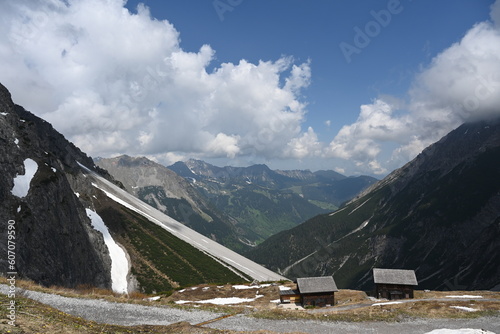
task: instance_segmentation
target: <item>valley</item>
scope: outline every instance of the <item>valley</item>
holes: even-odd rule
[[[144,157],[132,157],[124,155],[113,158],[95,158],[96,165],[105,169],[131,193],[142,200],[204,235],[236,251],[242,253],[274,234],[293,227],[316,215],[332,211],[370,185],[374,184],[377,180],[369,176],[347,177],[333,171],[322,171],[312,172],[304,170],[289,171],[273,170],[264,165],[255,165],[247,167],[218,167],[199,160],[190,160],[173,164],[167,168]]]

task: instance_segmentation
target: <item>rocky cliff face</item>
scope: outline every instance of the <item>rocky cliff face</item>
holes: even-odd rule
[[[441,289],[500,289],[500,183],[500,119],[463,125],[423,151],[418,157],[368,189],[336,212],[316,217],[295,228],[272,237],[250,253],[251,258],[281,272],[289,277],[299,277],[305,275],[334,275],[340,288],[357,288],[370,289],[373,284],[370,273],[373,267],[416,270],[420,288]]]
[[[16,265],[15,270],[9,270],[5,255],[0,260],[1,272],[16,271],[19,276],[31,279],[45,285],[57,285],[73,287],[83,283],[105,288],[111,288],[110,267],[110,259],[102,235],[92,228],[89,218],[86,215],[83,198],[79,198],[77,193],[92,194],[93,188],[83,175],[76,161],[93,167],[93,161],[53,129],[51,125],[13,103],[10,94],[4,86],[0,85],[0,241],[0,252],[7,255],[7,239],[8,221],[15,222]],[[32,179],[22,182],[22,176],[29,172],[26,163],[27,159],[36,168]],[[19,193],[13,190],[15,186],[24,186],[27,193]]]

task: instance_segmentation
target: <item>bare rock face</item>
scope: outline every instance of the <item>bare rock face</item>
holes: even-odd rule
[[[6,255],[0,258],[1,273],[16,271],[20,277],[31,279],[44,285],[54,285],[74,287],[80,284],[87,284],[104,288],[111,288],[110,266],[111,262],[102,235],[94,230],[85,212],[85,198],[91,195],[94,190],[90,182],[85,179],[77,162],[93,168],[93,161],[67,140],[48,123],[13,103],[10,95],[6,88],[0,84],[0,241],[0,252],[7,255],[7,233],[9,223],[15,226],[15,271],[8,267]],[[12,191],[16,183],[23,183],[15,178],[26,174],[25,163],[26,159],[31,159],[37,166],[32,179],[26,182],[27,194],[20,194]]]

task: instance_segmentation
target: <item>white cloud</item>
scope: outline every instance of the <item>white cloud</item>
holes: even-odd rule
[[[242,59],[238,64],[224,63],[209,73],[207,68],[215,56],[215,50],[205,44],[196,52],[186,52],[181,48],[179,33],[170,22],[153,19],[145,6],[139,5],[136,15],[125,9],[123,0],[52,0],[45,2],[23,0],[0,3],[0,27],[4,33],[0,37],[0,70],[2,81],[11,92],[15,101],[47,120],[90,155],[110,155],[118,153],[143,154],[164,159],[169,152],[180,156],[188,154],[199,158],[249,156],[268,158],[304,155],[315,138],[313,131],[301,132],[301,125],[305,121],[306,105],[300,100],[301,90],[310,84],[310,61],[296,65],[291,57],[283,57],[275,61],[261,61],[255,65]],[[300,142],[299,151],[289,149]]]
[[[460,42],[454,44],[439,54],[417,75],[409,92],[409,100],[406,106],[390,98],[382,97],[370,104],[361,106],[361,111],[355,123],[343,127],[332,141],[326,151],[325,155],[350,160],[362,172],[382,173],[396,168],[413,158],[425,148],[464,122],[500,116],[500,40],[500,0],[492,6],[491,18],[495,23],[487,21],[477,24],[468,31]]]
[[[238,142],[240,138],[239,136],[229,136],[223,133],[218,133],[217,136],[210,141],[207,146],[207,151],[219,156],[222,154],[226,155],[229,158],[233,158],[239,153],[240,149],[238,146]]]
[[[381,167],[380,163],[376,160],[381,151],[383,142],[394,142],[403,143],[408,133],[408,129],[410,125],[406,116],[398,116],[394,115],[394,107],[383,100],[378,99],[369,105],[362,105],[360,114],[356,122],[350,125],[343,126],[326,150],[326,156],[350,160],[360,169],[366,172],[371,172],[377,174],[382,174],[386,172],[386,169]]]
[[[301,159],[312,156],[317,156],[321,155],[322,149],[322,144],[318,140],[318,138],[312,127],[309,127],[307,132],[303,133],[301,137],[294,138],[288,143],[284,153],[286,157]]]

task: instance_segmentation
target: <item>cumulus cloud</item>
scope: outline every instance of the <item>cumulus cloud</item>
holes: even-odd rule
[[[322,152],[322,143],[320,143],[317,136],[312,127],[309,127],[307,132],[303,133],[301,137],[293,138],[287,145],[287,147],[284,152],[284,156],[293,158],[302,159],[306,157],[316,156],[320,156]]]
[[[355,123],[343,127],[332,141],[326,151],[328,156],[351,160],[362,171],[382,174],[397,167],[413,158],[425,148],[464,122],[491,118],[500,116],[500,16],[500,0],[492,6],[491,17],[492,21],[479,22],[467,32],[460,42],[454,44],[436,56],[415,78],[413,84],[408,93],[410,99],[405,106],[386,97],[377,98],[372,104],[361,106],[360,114]],[[389,146],[393,153],[387,154]]]
[[[296,64],[292,58],[285,57],[272,61],[224,63],[208,73],[207,69],[215,56],[215,51],[208,45],[202,45],[197,52],[186,52],[181,48],[179,33],[171,23],[152,18],[147,7],[139,5],[135,14],[124,8],[124,0],[64,0],[36,1],[22,0],[1,3],[0,8],[0,25],[4,33],[0,36],[1,80],[11,91],[16,101],[47,120],[89,154],[105,156],[123,152],[161,158],[189,155],[208,157],[260,156],[264,158],[306,156],[310,149],[317,149],[317,139],[312,128],[303,134],[301,126],[305,119],[306,105],[301,99],[301,91],[310,84],[310,62]]]
[[[343,126],[326,150],[326,155],[352,161],[359,167],[365,165],[375,174],[384,174],[387,170],[381,167],[380,163],[376,160],[382,149],[381,146],[383,142],[404,142],[410,124],[407,116],[398,116],[394,115],[394,107],[381,99],[377,99],[371,104],[361,106],[360,114],[356,122],[350,125]]]

